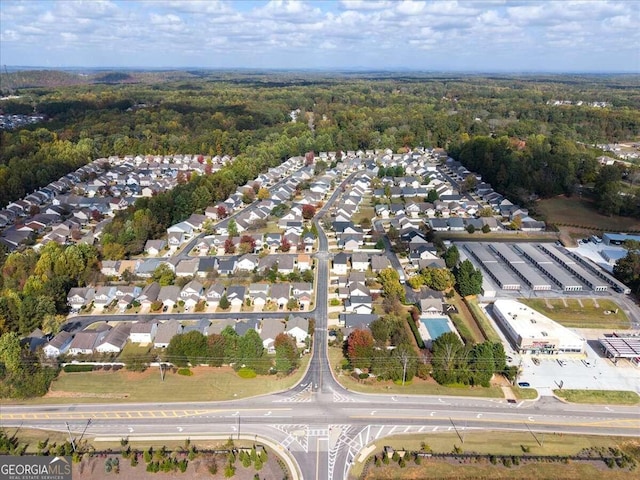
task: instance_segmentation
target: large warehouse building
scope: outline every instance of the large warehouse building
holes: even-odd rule
[[[577,334],[536,311],[521,303],[513,300],[500,299],[495,301],[493,308],[494,315],[501,328],[508,336],[514,347],[519,353],[533,354],[585,353],[585,340]]]

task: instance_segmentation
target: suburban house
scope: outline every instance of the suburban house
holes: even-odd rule
[[[309,322],[307,318],[297,316],[293,316],[288,319],[285,329],[285,333],[295,338],[297,343],[299,347],[305,346],[305,341],[309,336]]]
[[[96,344],[95,350],[100,353],[120,353],[128,340],[131,328],[131,323],[122,323],[114,328],[110,329],[104,338]]]
[[[333,260],[332,269],[333,273],[337,275],[346,275],[348,270],[348,264],[349,258],[347,254],[340,252],[334,256]]]
[[[166,348],[169,344],[172,338],[176,335],[182,332],[182,325],[176,320],[172,319],[160,324],[157,329],[157,332],[154,341],[154,348]]]
[[[132,343],[147,344],[151,344],[155,338],[157,333],[158,327],[158,321],[143,321],[141,322],[137,322],[132,325],[129,334],[129,339]]]
[[[109,330],[103,330],[99,331],[93,330],[86,330],[77,333],[69,346],[68,353],[71,355],[89,355],[93,353],[96,346],[102,342],[109,332]]]
[[[241,285],[231,285],[227,287],[226,296],[232,307],[239,310],[239,308],[243,305],[244,301],[245,293],[245,286]]]
[[[275,319],[269,319],[265,321],[262,321],[262,325],[259,333],[261,338],[263,342],[263,346],[267,351],[270,355],[275,353],[275,347],[274,343],[276,338],[279,334],[284,333],[285,328],[283,323],[279,320]]]
[[[361,272],[368,270],[369,266],[369,259],[367,253],[357,252],[352,254],[351,258],[352,270],[355,270]]]
[[[50,341],[43,347],[43,351],[46,357],[52,358],[57,357],[67,352],[68,349],[73,339],[73,335],[65,331],[61,331]]]
[[[67,296],[67,302],[72,311],[76,311],[86,305],[90,304],[94,297],[95,291],[93,288],[87,287],[79,287],[75,288],[71,288]]]
[[[145,245],[144,249],[145,253],[151,256],[158,256],[163,250],[166,247],[167,243],[165,240],[161,239],[159,240],[148,240]]]
[[[224,284],[220,283],[215,283],[209,287],[205,294],[205,298],[207,302],[211,305],[217,306],[217,305],[225,292],[225,288]]]
[[[271,285],[271,297],[272,301],[276,303],[279,309],[285,308],[290,298],[291,285],[287,283],[280,283]]]
[[[110,286],[106,286],[97,288],[93,300],[94,306],[98,308],[103,308],[110,304],[115,298],[116,292],[116,287]]]
[[[174,307],[177,303],[180,296],[180,287],[172,285],[168,286],[162,286],[158,295],[157,300],[162,302],[164,307],[170,309]]]
[[[140,303],[141,307],[147,310],[149,310],[152,304],[157,300],[161,287],[158,282],[153,282],[147,285],[146,285],[137,299]]]

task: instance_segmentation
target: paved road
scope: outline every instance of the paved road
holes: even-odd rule
[[[64,431],[69,427],[74,433],[86,430],[85,437],[104,439],[135,438],[199,438],[215,436],[253,438],[265,437],[278,444],[281,454],[295,458],[301,479],[338,480],[347,478],[349,467],[358,457],[360,451],[372,441],[392,434],[409,433],[429,435],[434,432],[457,431],[463,435],[465,431],[480,429],[544,432],[548,434],[568,433],[640,436],[640,412],[636,407],[569,405],[552,398],[509,404],[506,400],[456,397],[366,395],[344,390],[333,377],[327,357],[327,288],[329,276],[329,258],[327,239],[317,220],[337,197],[335,193],[315,219],[319,234],[319,251],[317,255],[317,299],[314,314],[316,321],[313,354],[308,370],[299,384],[285,392],[229,402],[210,402],[142,404],[42,405],[31,406],[3,405],[0,414],[0,424],[4,427],[27,427]],[[243,314],[243,318],[251,315],[268,316],[262,313]],[[200,319],[204,314],[192,314]],[[89,319],[79,318],[79,323]]]

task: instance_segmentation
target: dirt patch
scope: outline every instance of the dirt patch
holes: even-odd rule
[[[129,393],[117,394],[110,394],[88,393],[75,392],[55,391],[50,391],[43,396],[46,398],[104,398],[109,399],[120,398],[120,399],[129,397]]]

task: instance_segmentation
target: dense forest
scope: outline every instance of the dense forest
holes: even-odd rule
[[[640,131],[640,85],[634,76],[542,77],[450,77],[421,75],[405,76],[380,75],[249,74],[188,72],[188,79],[175,80],[178,75],[137,76],[132,84],[129,76],[102,73],[95,83],[60,87],[35,87],[19,89],[20,98],[0,102],[0,107],[5,114],[37,112],[47,115],[44,123],[0,134],[0,207],[15,200],[95,158],[113,155],[186,153],[273,156],[267,149],[278,144],[274,157],[300,154],[309,151],[355,150],[361,148],[445,147],[461,153],[465,159],[479,147],[477,143],[466,146],[467,140],[477,136],[527,140],[526,152],[507,153],[505,168],[488,167],[486,171],[515,195],[521,195],[520,189],[543,196],[572,190],[577,182],[592,179],[594,153],[576,143],[592,144],[636,139]],[[558,106],[546,103],[555,99],[589,102],[608,102],[605,108],[573,105]],[[534,172],[526,185],[513,185],[509,177],[522,177]],[[291,123],[290,112],[299,109],[298,123]],[[529,164],[522,166],[515,165],[526,156]],[[552,168],[539,168],[549,161]]]

